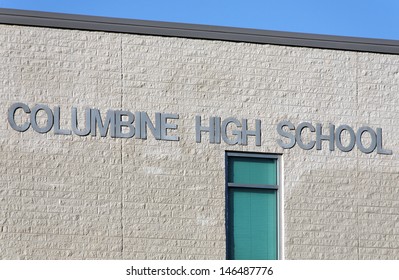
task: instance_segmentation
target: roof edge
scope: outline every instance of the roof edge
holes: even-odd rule
[[[311,34],[242,28],[192,24],[164,22],[93,16],[22,10],[0,8],[0,24],[7,24],[29,26],[96,31],[100,31],[133,34],[162,36],[201,39],[253,43],[316,48],[390,54],[399,54],[399,40],[373,39],[353,37]]]

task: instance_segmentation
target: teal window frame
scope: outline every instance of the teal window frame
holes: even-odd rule
[[[231,237],[232,235],[232,229],[229,228],[230,222],[230,203],[230,191],[232,188],[244,190],[247,189],[249,190],[247,191],[260,189],[265,190],[272,190],[276,191],[276,223],[275,227],[276,231],[276,260],[281,259],[280,220],[280,201],[281,183],[280,174],[281,156],[277,154],[249,153],[251,152],[225,152],[225,161],[226,199],[226,259],[233,259],[231,255],[233,251],[230,247],[232,243]],[[229,182],[230,175],[230,169],[229,162],[231,158],[255,158],[262,159],[266,160],[271,159],[276,161],[276,173],[275,184],[265,184],[237,183]]]

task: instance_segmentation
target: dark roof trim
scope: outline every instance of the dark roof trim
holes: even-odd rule
[[[370,39],[351,37],[320,35],[286,32],[215,26],[164,22],[126,19],[54,13],[8,9],[4,9],[0,8],[0,23],[43,27],[97,31],[113,32],[135,34],[203,39],[254,43],[317,48],[380,53],[393,54],[399,54],[399,40]]]

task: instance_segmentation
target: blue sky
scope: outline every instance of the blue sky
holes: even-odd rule
[[[126,18],[216,25],[284,31],[375,38],[392,39],[399,40],[399,0],[267,0],[146,0],[137,1],[133,0],[94,1],[81,0],[0,0],[0,8],[9,8],[79,14]]]

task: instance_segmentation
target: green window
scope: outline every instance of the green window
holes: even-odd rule
[[[229,152],[227,156],[227,259],[232,259],[249,260],[278,259],[278,156],[258,154]]]

